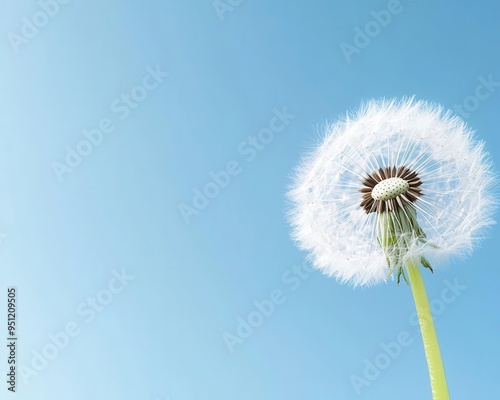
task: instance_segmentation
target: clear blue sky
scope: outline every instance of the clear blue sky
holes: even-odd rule
[[[466,1],[266,1],[200,1],[7,1],[0,16],[1,85],[0,90],[0,259],[1,266],[0,323],[6,336],[7,287],[18,287],[17,399],[223,400],[426,399],[431,398],[423,347],[413,319],[414,307],[409,286],[392,283],[356,290],[309,270],[305,257],[289,239],[285,195],[292,171],[305,151],[315,144],[324,125],[370,98],[409,96],[434,101],[460,113],[477,132],[498,167],[500,159],[499,116],[500,102],[500,2],[491,0],[477,3]],[[453,262],[424,277],[433,306],[452,399],[497,399],[500,316],[498,312],[498,227],[469,260]],[[0,351],[0,372],[7,373],[7,352]],[[366,380],[353,386],[353,375]],[[398,338],[402,344],[383,349]]]

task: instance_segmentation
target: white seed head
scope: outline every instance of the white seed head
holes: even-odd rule
[[[374,200],[380,200],[384,201],[395,198],[398,196],[407,192],[410,186],[406,180],[396,177],[383,180],[376,185],[373,189],[371,195]]]
[[[482,142],[476,140],[473,132],[463,120],[436,104],[410,99],[400,100],[370,100],[357,111],[327,127],[322,141],[303,160],[296,171],[294,181],[288,194],[291,201],[289,217],[293,230],[292,235],[301,249],[307,251],[312,265],[328,275],[355,285],[367,285],[385,281],[391,273],[387,258],[393,258],[403,265],[409,260],[427,259],[431,262],[451,256],[469,254],[484,236],[485,230],[494,223],[497,200],[493,190],[497,177],[492,170],[492,164]],[[381,248],[394,246],[393,232],[402,227],[400,222],[406,222],[411,232],[396,248],[402,251],[393,257]],[[405,179],[410,185],[409,189],[398,180],[387,178],[400,177],[397,171],[401,166],[417,174]],[[416,216],[407,218],[408,210],[402,210],[400,204],[407,206],[406,197],[411,203]],[[407,220],[393,218],[397,212],[404,213]],[[389,227],[380,224],[381,218]],[[370,176],[369,182],[362,184]]]

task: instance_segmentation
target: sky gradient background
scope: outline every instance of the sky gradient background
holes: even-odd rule
[[[45,17],[41,1],[7,2],[0,16],[1,85],[0,90],[0,259],[1,265],[0,326],[6,327],[6,287],[18,287],[18,362],[27,369],[18,374],[18,399],[229,400],[326,399],[415,400],[430,399],[428,375],[419,329],[413,324],[414,306],[409,286],[392,282],[365,289],[354,289],[311,271],[289,237],[285,195],[293,168],[320,137],[323,126],[370,98],[413,96],[457,109],[483,140],[497,167],[500,161],[499,123],[500,83],[491,84],[478,100],[475,89],[485,81],[500,82],[500,3],[496,1],[358,1],[244,1],[217,11],[212,1],[73,1],[45,7],[53,16]],[[460,400],[500,398],[498,371],[500,316],[498,309],[498,226],[471,258],[438,268],[433,276],[423,271],[430,300],[435,300],[436,322],[452,399]],[[381,374],[356,391],[351,375],[363,377],[365,366],[383,353],[382,347],[406,332],[410,342]],[[229,165],[233,174],[227,185],[195,214],[183,217],[179,205],[192,205],[193,196]],[[73,167],[58,176],[54,169],[85,138],[83,130],[97,129],[100,124],[109,130]],[[239,323],[272,297],[279,303],[241,342],[228,346],[224,334],[236,335]],[[252,152],[251,139],[279,112],[293,114],[279,133]],[[364,46],[347,57],[340,44],[354,45],[356,31],[373,29]],[[461,287],[453,302],[439,300],[450,283]],[[72,336],[53,352],[52,337],[60,337],[69,324]],[[7,372],[6,351],[2,344],[0,373]],[[375,18],[382,9],[391,17],[383,26]],[[126,103],[122,95],[132,95],[141,101]],[[38,31],[24,27],[35,19]],[[53,359],[37,360],[46,351]],[[99,302],[92,316],[92,297]]]

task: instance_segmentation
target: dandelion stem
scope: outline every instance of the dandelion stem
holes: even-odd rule
[[[431,384],[433,400],[449,400],[449,396],[445,374],[438,341],[434,325],[429,303],[424,284],[419,268],[418,263],[409,263],[407,268],[413,295],[417,311],[427,361]]]

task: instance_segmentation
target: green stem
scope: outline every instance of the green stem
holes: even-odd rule
[[[421,330],[426,357],[427,361],[431,384],[433,400],[449,400],[449,396],[445,374],[438,341],[428,300],[424,284],[418,264],[417,263],[408,265],[408,272]]]

